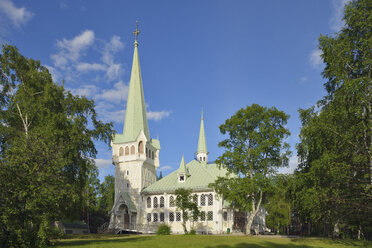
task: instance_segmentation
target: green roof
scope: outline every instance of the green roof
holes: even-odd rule
[[[132,212],[137,212],[137,209],[131,199],[131,198],[127,192],[122,192],[119,197],[119,202],[122,201],[124,201],[127,206],[129,211]]]
[[[182,188],[191,189],[195,192],[200,191],[213,191],[208,185],[216,180],[218,176],[222,177],[227,175],[227,170],[223,168],[219,168],[218,164],[208,164],[202,163],[196,160],[193,160],[186,165],[186,168],[190,176],[187,177],[185,182],[179,182],[178,177],[179,172],[180,174],[180,168],[158,181],[143,189],[142,193],[146,194],[167,193],[172,193],[178,188]]]
[[[200,153],[208,153],[207,148],[205,135],[204,126],[203,115],[201,118],[200,130],[199,134],[198,147],[197,152]]]
[[[150,140],[149,130],[148,125],[146,113],[146,109],[142,82],[140,66],[138,54],[138,43],[139,42],[135,41],[135,45],[133,58],[133,62],[131,74],[127,104],[125,116],[125,120],[122,137],[116,135],[115,138],[114,143],[120,143],[116,138],[120,139],[120,142],[127,142],[134,141],[138,136],[141,130],[143,130],[145,135],[148,140]]]

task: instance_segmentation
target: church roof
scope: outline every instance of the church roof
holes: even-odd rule
[[[198,145],[197,153],[208,153],[207,148],[205,135],[204,126],[203,116],[202,114],[201,120],[199,136]]]
[[[122,135],[115,135],[113,142],[117,143],[135,141],[139,134],[142,129],[148,141],[150,139],[149,130],[148,125],[144,95],[143,90],[142,80],[139,60],[138,51],[138,43],[136,38],[134,45],[134,51],[130,82],[125,117],[125,121]]]
[[[227,170],[223,168],[219,168],[218,165],[213,163],[209,164],[202,163],[196,160],[194,160],[186,164],[186,168],[190,174],[184,182],[179,182],[178,177],[179,172],[180,168],[166,176],[160,180],[143,189],[141,193],[148,194],[153,194],[172,193],[178,188],[182,188],[191,189],[195,192],[200,191],[213,191],[208,185],[216,180],[218,176],[222,177],[227,175]]]

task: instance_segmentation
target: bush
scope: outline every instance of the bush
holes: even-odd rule
[[[189,233],[189,235],[196,235],[196,230],[195,229],[191,229]]]
[[[156,233],[158,235],[170,235],[171,230],[170,226],[169,226],[166,224],[161,224],[161,226],[160,224]]]

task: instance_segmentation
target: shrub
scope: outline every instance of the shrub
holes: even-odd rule
[[[158,235],[170,235],[171,230],[170,226],[169,226],[166,224],[161,224],[161,226],[160,224],[156,233]]]
[[[195,229],[191,229],[189,233],[189,235],[196,235],[196,230]]]

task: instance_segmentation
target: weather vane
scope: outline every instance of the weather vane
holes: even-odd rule
[[[138,20],[136,20],[136,29],[133,33],[135,36],[135,41],[137,41],[137,38],[140,33],[140,31],[138,29]]]

